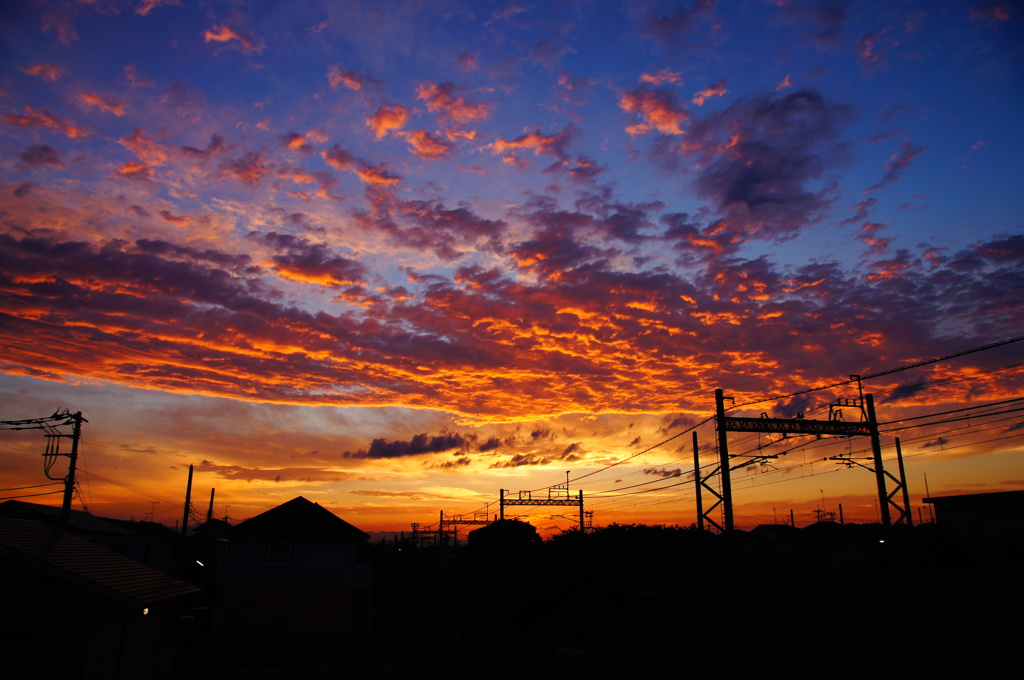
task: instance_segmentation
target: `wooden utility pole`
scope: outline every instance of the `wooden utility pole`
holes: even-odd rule
[[[206,518],[206,521],[208,522],[212,521],[214,504],[215,488],[211,488],[210,502]]]

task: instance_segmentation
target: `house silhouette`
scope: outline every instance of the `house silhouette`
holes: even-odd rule
[[[219,628],[225,642],[252,643],[287,640],[346,639],[364,635],[368,625],[371,573],[367,552],[369,535],[319,505],[301,496],[232,527],[228,535],[227,550],[218,567],[218,581],[223,585],[224,601]]]
[[[0,657],[0,677],[152,679],[169,677],[173,669],[179,617],[191,601],[197,599],[199,588],[51,525],[36,520],[0,517],[0,618],[4,632],[4,652]]]

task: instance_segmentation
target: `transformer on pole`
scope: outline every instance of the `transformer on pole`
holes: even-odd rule
[[[81,425],[84,420],[80,411],[76,413],[71,418],[73,422],[71,450],[69,457],[69,466],[68,473],[65,479],[65,486],[61,512],[61,526],[65,529],[70,525],[71,505],[74,492],[79,443],[81,436]]]
[[[60,518],[60,527],[66,530],[70,523],[71,507],[75,489],[75,477],[82,423],[88,422],[80,411],[72,414],[66,409],[62,409],[47,417],[13,421],[0,421],[0,425],[9,426],[1,428],[13,430],[42,429],[47,439],[46,449],[43,455],[45,476],[54,482],[64,482],[64,487]],[[67,456],[69,460],[68,473],[63,477],[52,476],[50,471],[58,456]],[[72,441],[70,454],[60,453],[60,440],[69,437]],[[71,434],[67,434],[59,428],[69,425],[73,426]]]

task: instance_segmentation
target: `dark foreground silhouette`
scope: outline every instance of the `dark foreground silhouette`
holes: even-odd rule
[[[1015,626],[1009,624],[1022,605],[1019,549],[968,550],[926,525],[912,532],[883,534],[880,527],[824,525],[809,530],[773,527],[721,537],[678,527],[614,526],[582,536],[575,531],[541,543],[530,526],[488,527],[461,547],[418,548],[397,542],[374,545],[374,583],[369,624],[364,634],[343,642],[312,639],[259,645],[224,646],[199,638],[186,643],[178,663],[177,678],[322,677],[353,678],[508,678],[524,676],[606,677],[706,673],[732,678],[741,673],[794,678],[896,678],[932,673],[1011,677],[1017,670]]]

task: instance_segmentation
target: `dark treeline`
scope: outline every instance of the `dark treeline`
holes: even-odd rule
[[[674,525],[613,524],[584,531],[566,530],[543,540],[531,524],[515,519],[498,521],[472,531],[456,543],[451,536],[421,535],[419,542],[408,538],[378,542],[374,547],[379,559],[386,561],[401,554],[405,560],[477,561],[484,559],[520,559],[549,560],[580,558],[619,561],[663,562],[680,569],[727,568],[731,570],[755,569],[760,572],[820,572],[852,574],[935,573],[968,574],[1019,573],[1024,567],[1024,546],[1014,535],[989,537],[982,543],[967,541],[932,524],[887,529],[877,524],[840,524],[824,521],[800,529],[787,525],[763,525],[751,531],[736,530],[727,535]]]

